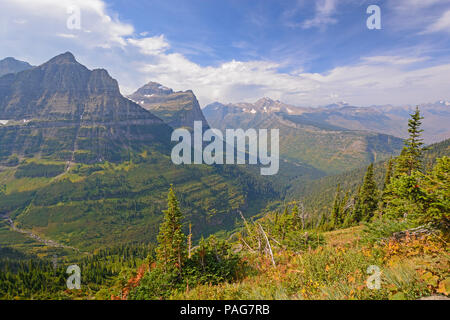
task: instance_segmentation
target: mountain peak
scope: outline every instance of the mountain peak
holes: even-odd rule
[[[129,98],[160,118],[174,128],[183,127],[193,128],[194,121],[203,121],[204,127],[208,126],[196,97],[192,90],[181,91],[175,92],[171,89],[157,82],[149,82],[127,97]]]
[[[162,122],[146,110],[126,99],[121,95],[117,81],[111,77],[105,69],[90,70],[76,61],[74,56],[69,51],[53,58],[40,66],[19,73],[14,77],[9,77],[2,82],[2,91],[9,94],[0,94],[0,119],[23,119],[68,120],[79,119],[83,114],[83,121],[93,120],[98,121],[125,120],[136,119]]]
[[[0,76],[2,76],[9,73],[15,73],[26,70],[31,69],[33,66],[26,62],[18,60],[12,57],[8,57],[0,61]]]
[[[57,63],[61,64],[66,63],[77,63],[77,62],[74,56],[71,52],[65,52],[65,53],[58,55],[51,59],[48,63]]]
[[[137,90],[136,93],[142,95],[150,96],[155,95],[169,95],[173,93],[173,90],[159,83],[150,81],[142,87]]]
[[[1,60],[0,61],[3,62],[9,62],[7,63],[15,62],[19,62],[19,60],[18,60],[13,57],[7,57]]]
[[[277,104],[279,102],[274,100],[268,97],[263,97],[254,103],[255,106],[258,107],[262,108],[266,107],[271,107]]]
[[[262,97],[264,98],[260,98],[256,103],[271,103],[275,102],[274,100],[268,97]]]

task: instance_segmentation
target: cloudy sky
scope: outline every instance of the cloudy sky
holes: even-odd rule
[[[364,106],[376,104],[414,104],[450,98],[450,0],[282,0],[94,0],[0,0],[0,59],[10,56],[38,65],[63,52],[71,51],[79,62],[90,68],[104,68],[119,81],[122,93],[128,94],[149,81],[155,81],[178,90],[193,89],[203,106],[214,101],[224,102],[253,101],[264,96],[301,106],[316,106],[341,101]],[[365,21],[371,16],[366,12],[369,5],[378,5],[381,10],[381,30],[369,30]]]

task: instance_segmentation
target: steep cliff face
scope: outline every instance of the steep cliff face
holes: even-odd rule
[[[4,120],[0,128],[0,158],[4,159],[14,154],[30,156],[36,154],[49,158],[89,162],[104,160],[122,160],[129,156],[129,152],[143,145],[149,146],[154,145],[166,150],[169,145],[171,128],[156,116],[120,94],[118,83],[103,69],[90,70],[76,61],[73,55],[68,52],[55,57],[41,66],[14,74],[9,74],[0,78],[0,119]]]
[[[208,127],[208,124],[203,114],[199,104],[193,92],[190,90],[182,92],[175,92],[171,89],[164,86],[158,83],[150,82],[128,97],[163,120],[173,128],[185,127],[189,128],[193,128],[194,121],[202,121],[204,129]]]
[[[38,67],[15,74],[10,74],[0,78],[0,119],[39,119],[78,120],[82,117],[84,121],[89,120],[104,121],[126,119],[144,119],[159,122],[159,119],[120,94],[117,81],[109,76],[106,70],[100,69],[91,71],[77,62],[72,54],[68,52],[56,57]]]

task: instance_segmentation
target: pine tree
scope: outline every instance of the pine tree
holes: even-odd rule
[[[383,191],[387,189],[386,188],[389,184],[391,180],[392,176],[393,165],[394,163],[393,159],[391,158],[388,162],[385,176],[384,181],[383,187]]]
[[[343,226],[344,227],[348,227],[350,224],[350,218],[348,213],[350,202],[350,194],[351,193],[347,192],[342,200],[340,205],[339,224]]]
[[[360,200],[362,220],[368,221],[372,218],[378,206],[378,192],[376,184],[374,177],[373,164],[370,164],[366,172],[359,196]]]
[[[387,200],[386,200],[388,192],[388,187],[391,182],[393,172],[394,160],[390,159],[387,165],[386,172],[384,180],[383,188],[381,197],[380,206],[380,215],[382,215],[387,204]]]
[[[411,117],[408,122],[408,126],[409,138],[405,141],[405,145],[400,155],[397,160],[397,163],[395,175],[398,176],[402,174],[406,174],[410,176],[413,171],[420,170],[422,166],[422,154],[424,149],[423,147],[424,143],[420,136],[423,131],[420,127],[422,122],[420,121],[424,118],[420,115],[420,111],[417,106],[415,113],[410,115]]]
[[[340,224],[340,209],[341,205],[340,192],[340,184],[338,184],[336,191],[336,193],[332,211],[331,216],[331,223],[333,228],[337,228]]]
[[[362,204],[360,195],[361,193],[361,186],[359,186],[354,200],[355,204],[354,208],[353,209],[351,222],[354,223],[358,223],[362,221]]]
[[[293,208],[292,211],[292,221],[293,229],[295,229],[299,228],[301,221],[300,223],[299,210],[297,203],[295,203]]]
[[[291,226],[291,218],[290,220],[288,205],[285,205],[285,207],[284,211],[279,220],[280,220],[279,227],[279,232],[281,235],[282,240],[284,240],[286,236],[286,231],[290,230]]]
[[[164,220],[160,227],[159,234],[157,238],[158,242],[157,253],[157,258],[164,271],[168,273],[173,272],[177,272],[180,277],[181,275],[183,263],[186,259],[186,237],[181,230],[183,217],[177,200],[171,184],[168,195],[168,209],[163,211],[164,213]]]

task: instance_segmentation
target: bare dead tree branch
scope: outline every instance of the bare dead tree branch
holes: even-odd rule
[[[273,255],[272,249],[268,238],[264,230],[261,225],[261,224],[258,223],[258,225],[261,231],[265,238],[268,250],[269,250],[269,252],[273,266],[276,266]]]

